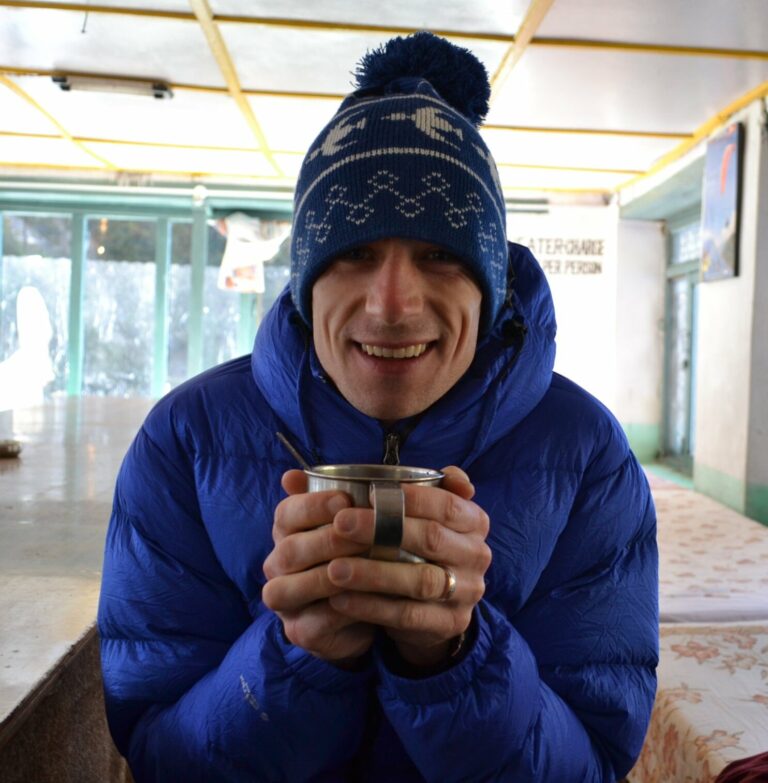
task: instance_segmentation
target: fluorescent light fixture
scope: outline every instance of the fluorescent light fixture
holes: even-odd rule
[[[81,90],[95,92],[141,95],[161,99],[169,99],[173,97],[173,93],[169,86],[163,82],[148,80],[128,79],[91,76],[59,75],[52,77],[53,82],[59,86],[63,91]]]

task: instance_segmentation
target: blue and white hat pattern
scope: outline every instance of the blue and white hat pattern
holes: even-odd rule
[[[311,146],[303,162],[295,194],[291,255],[291,294],[303,319],[311,325],[311,286],[336,255],[355,246],[391,236],[437,243],[462,258],[484,292],[481,331],[488,331],[506,297],[508,255],[505,231],[505,204],[495,162],[472,121],[442,98],[429,81],[417,76],[407,75],[390,80],[383,90],[362,89],[350,95]],[[426,32],[391,43],[447,47],[471,58],[485,77],[485,70],[472,54]],[[458,77],[454,72],[446,77],[455,81]]]

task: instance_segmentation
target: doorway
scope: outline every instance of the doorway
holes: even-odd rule
[[[669,262],[667,270],[665,327],[664,410],[662,442],[662,459],[676,470],[690,476],[693,471],[693,456],[695,452],[695,428],[696,344],[700,256],[700,223],[697,215],[694,221],[690,216],[686,220],[669,223]]]

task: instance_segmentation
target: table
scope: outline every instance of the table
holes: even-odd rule
[[[43,406],[13,412],[13,436],[22,441],[23,449],[19,459],[0,460],[0,746],[7,741],[41,695],[43,685],[60,662],[78,646],[95,623],[104,541],[116,475],[123,455],[152,403],[147,399],[60,398]]]
[[[662,622],[768,621],[768,527],[745,516],[702,494],[674,486],[658,486],[653,490],[658,519],[658,531],[660,587],[660,613]]]
[[[630,783],[710,783],[729,762],[764,752],[768,741],[768,622],[751,623],[663,624],[660,633],[661,659],[658,671],[659,685],[648,734],[638,762],[628,777]]]

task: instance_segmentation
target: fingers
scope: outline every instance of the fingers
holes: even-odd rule
[[[389,631],[417,634],[422,643],[432,644],[436,641],[450,639],[465,630],[471,621],[472,606],[451,607],[446,604],[415,601],[362,593],[344,592],[328,599],[329,605],[336,611],[355,621],[383,627]]]
[[[432,487],[403,486],[406,514],[403,527],[402,549],[431,561],[452,564],[462,557],[462,549],[468,551],[477,544],[465,540],[468,533],[474,539],[485,540],[489,530],[489,519],[487,514],[476,504],[445,489]],[[347,508],[337,513],[333,523],[334,529],[340,537],[371,545],[374,538],[374,515],[369,509]],[[459,551],[452,552],[452,547],[458,547]]]
[[[373,642],[374,628],[335,611],[327,601],[321,601],[298,612],[280,613],[286,638],[293,644],[302,648],[318,657],[333,661],[358,657],[366,652]]]
[[[326,569],[332,605],[336,605],[332,596],[342,592],[371,593],[404,598],[419,602],[438,602],[445,605],[476,604],[483,596],[485,589],[484,572],[474,569],[452,569],[456,580],[455,589],[449,600],[443,601],[449,585],[449,577],[444,567],[433,563],[416,564],[371,560],[353,557],[336,559],[329,563]],[[369,617],[364,619],[374,623]]]
[[[427,561],[452,566],[463,566],[484,571],[489,567],[491,553],[481,534],[469,535],[455,531],[435,520],[406,517],[404,521],[401,547],[404,551],[417,555]],[[353,508],[344,510],[335,518],[332,528],[339,538],[353,542],[361,547],[361,552],[367,551],[373,543],[375,522],[371,510]]]
[[[290,495],[307,492],[308,478],[305,472],[301,470],[293,469],[285,472],[282,477],[281,481],[281,485],[286,492]]]
[[[426,487],[411,485],[404,485],[405,505],[407,517],[436,520],[449,528],[461,533],[479,532],[483,536],[487,535],[489,524],[488,516],[482,508],[472,501],[444,488]],[[464,488],[472,487],[464,483]]]
[[[456,466],[449,466],[442,469],[446,477],[441,481],[440,486],[448,491],[458,495],[466,500],[471,500],[475,493],[475,489],[466,473]]]
[[[280,576],[297,574],[320,564],[324,564],[337,557],[351,556],[364,554],[369,548],[369,544],[356,542],[355,539],[340,537],[331,525],[325,525],[315,529],[291,534],[276,541],[276,546],[264,561],[263,570],[266,577],[270,580]]]
[[[408,649],[416,661],[444,652],[445,642],[468,628],[474,607],[485,591],[484,575],[492,557],[485,541],[489,527],[488,516],[472,499],[476,491],[463,470],[449,465],[441,487],[403,486],[406,515],[404,522],[402,548],[429,561],[417,564],[370,560],[363,556],[372,547],[375,517],[370,509],[353,508],[350,497],[337,491],[307,493],[306,475],[301,471],[287,471],[281,481],[288,496],[277,506],[273,528],[275,548],[265,561],[263,570],[268,580],[261,595],[266,605],[281,616],[287,638],[293,643],[329,661],[360,655],[371,645],[375,626],[383,627],[403,651]],[[444,601],[450,582],[445,568],[449,567],[456,577],[456,591]]]
[[[430,665],[444,659],[448,650],[447,643],[469,628],[474,607],[483,595],[485,586],[482,574],[456,570],[456,590],[449,600],[441,600],[450,586],[449,576],[442,567],[432,564],[403,564],[352,558],[346,561],[337,559],[328,565],[328,580],[347,590],[328,597],[328,604],[336,611],[356,621],[382,627],[395,641],[401,656],[416,664]]]
[[[275,510],[273,529],[273,538],[276,543],[285,537],[297,532],[307,530],[331,523],[339,511],[352,505],[351,499],[344,493],[333,490],[328,491],[296,494],[283,499],[277,506]],[[290,473],[299,473],[299,471],[289,471],[283,477],[288,486],[295,486],[293,478],[285,480]]]
[[[343,589],[333,584],[328,577],[327,565],[323,564],[298,573],[276,576],[270,579],[262,590],[262,599],[266,606],[276,612],[290,612],[295,611],[339,592]]]
[[[478,532],[485,537],[488,531],[488,515],[476,504],[469,499],[474,495],[474,488],[463,471],[456,467],[450,466],[444,469],[446,475],[441,488],[403,485],[406,501],[406,515],[413,517],[438,520],[444,525],[459,532]],[[306,476],[303,471],[291,470],[283,475],[282,483],[289,496],[281,501],[276,508],[273,530],[273,537],[276,542],[291,534],[331,523],[338,512],[352,506],[352,499],[344,493],[334,490],[306,493]]]

